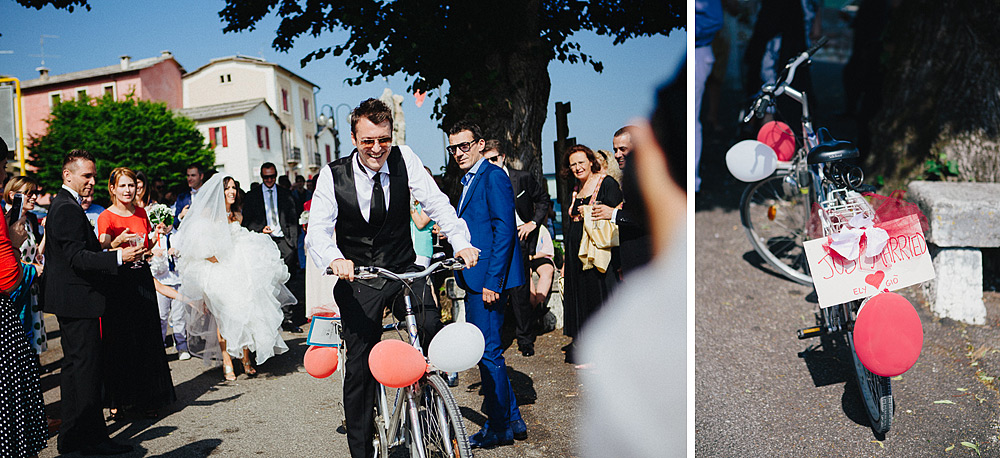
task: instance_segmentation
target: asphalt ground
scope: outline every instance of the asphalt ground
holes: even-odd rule
[[[259,376],[247,379],[237,361],[235,382],[224,382],[221,367],[206,366],[199,358],[179,362],[173,348],[166,350],[178,401],[162,411],[159,418],[149,419],[138,413],[108,424],[113,440],[135,446],[134,451],[121,457],[165,457],[178,458],[216,456],[220,457],[349,456],[346,435],[337,431],[343,418],[341,381],[339,373],[325,379],[317,379],[306,373],[303,364],[306,334],[283,333],[290,352],[273,357],[257,368]],[[574,456],[581,402],[584,393],[572,364],[566,364],[560,348],[570,342],[559,329],[537,337],[535,356],[524,358],[513,344],[505,353],[511,380],[522,414],[528,426],[528,439],[490,450],[474,450],[475,457],[492,458]],[[62,355],[55,316],[46,315],[46,323],[49,334],[49,350],[42,354],[43,371],[42,382],[47,411],[54,419],[59,417],[59,366]],[[459,387],[451,388],[459,404],[469,435],[478,431],[485,420],[482,410],[478,369],[460,373]],[[44,458],[58,456],[54,434],[38,457]],[[406,451],[398,450],[391,456],[406,456]]]
[[[824,347],[819,339],[798,341],[794,331],[812,325],[817,306],[813,289],[782,278],[754,252],[739,221],[738,204],[744,185],[729,175],[723,158],[728,147],[740,139],[734,121],[716,129],[707,125],[702,163],[703,191],[696,196],[695,233],[695,360],[695,457],[922,457],[999,456],[1000,400],[995,377],[1000,376],[1000,294],[987,290],[988,325],[974,326],[932,316],[918,286],[901,291],[919,312],[924,332],[924,348],[915,366],[891,382],[897,409],[891,430],[885,437],[876,436],[868,425],[846,347],[830,341]],[[819,110],[814,111],[817,126],[828,126],[836,138],[853,139],[853,120],[836,114],[840,109],[840,65],[817,63],[812,66]],[[743,99],[731,89],[724,94],[720,119],[735,120]]]

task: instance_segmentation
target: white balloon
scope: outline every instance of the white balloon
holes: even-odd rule
[[[754,182],[759,181],[771,175],[776,170],[778,162],[776,153],[772,148],[761,142],[754,140],[744,140],[732,146],[726,154],[726,164],[731,174],[738,179],[745,182]]]
[[[455,322],[444,327],[435,335],[428,348],[428,356],[432,364],[439,369],[448,372],[460,372],[475,366],[483,357],[485,346],[485,342],[482,332],[473,324],[466,322]]]

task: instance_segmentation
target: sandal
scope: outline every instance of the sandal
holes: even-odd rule
[[[249,358],[245,359],[241,359],[242,365],[243,363],[244,372],[247,376],[251,378],[256,376],[257,372],[253,366]]]
[[[226,381],[235,381],[236,379],[235,373],[232,365],[225,365],[224,363],[223,367],[224,371],[224,377]]]

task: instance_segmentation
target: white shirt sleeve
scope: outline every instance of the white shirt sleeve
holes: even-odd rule
[[[400,148],[406,167],[410,190],[413,198],[420,202],[424,210],[430,218],[438,224],[456,253],[466,248],[472,247],[470,233],[464,220],[459,218],[454,207],[452,207],[447,197],[438,187],[431,175],[427,173],[421,160],[410,147],[401,144]]]
[[[338,213],[338,206],[335,195],[333,178],[329,167],[323,167],[320,172],[312,198],[308,228],[305,238],[306,248],[309,252],[315,264],[321,269],[326,269],[334,260],[346,258],[338,248],[335,237],[335,231]]]

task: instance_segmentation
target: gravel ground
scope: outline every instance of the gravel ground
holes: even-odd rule
[[[342,385],[336,374],[325,380],[308,376],[301,364],[305,349],[305,334],[284,334],[291,351],[271,359],[258,368],[259,376],[252,379],[245,377],[237,364],[238,381],[224,382],[221,368],[205,366],[199,358],[179,362],[173,349],[168,350],[169,364],[179,400],[157,419],[131,418],[108,424],[112,437],[117,441],[133,445],[136,450],[122,457],[161,456],[165,457],[328,456],[349,456],[345,435],[336,431],[343,417],[341,405]],[[505,352],[514,390],[529,431],[528,440],[490,450],[475,450],[475,457],[573,457],[581,398],[584,394],[572,365],[564,363],[560,348],[570,341],[557,330],[538,337],[535,357],[522,357],[514,345]],[[49,350],[42,355],[44,373],[42,383],[49,416],[59,417],[59,364],[61,351],[55,317],[48,314],[46,321],[50,333]],[[459,386],[452,389],[459,403],[469,434],[478,431],[485,419],[481,412],[482,399],[475,384],[479,382],[478,369],[461,373]],[[39,454],[41,458],[57,456],[56,437],[51,436],[48,447]]]

